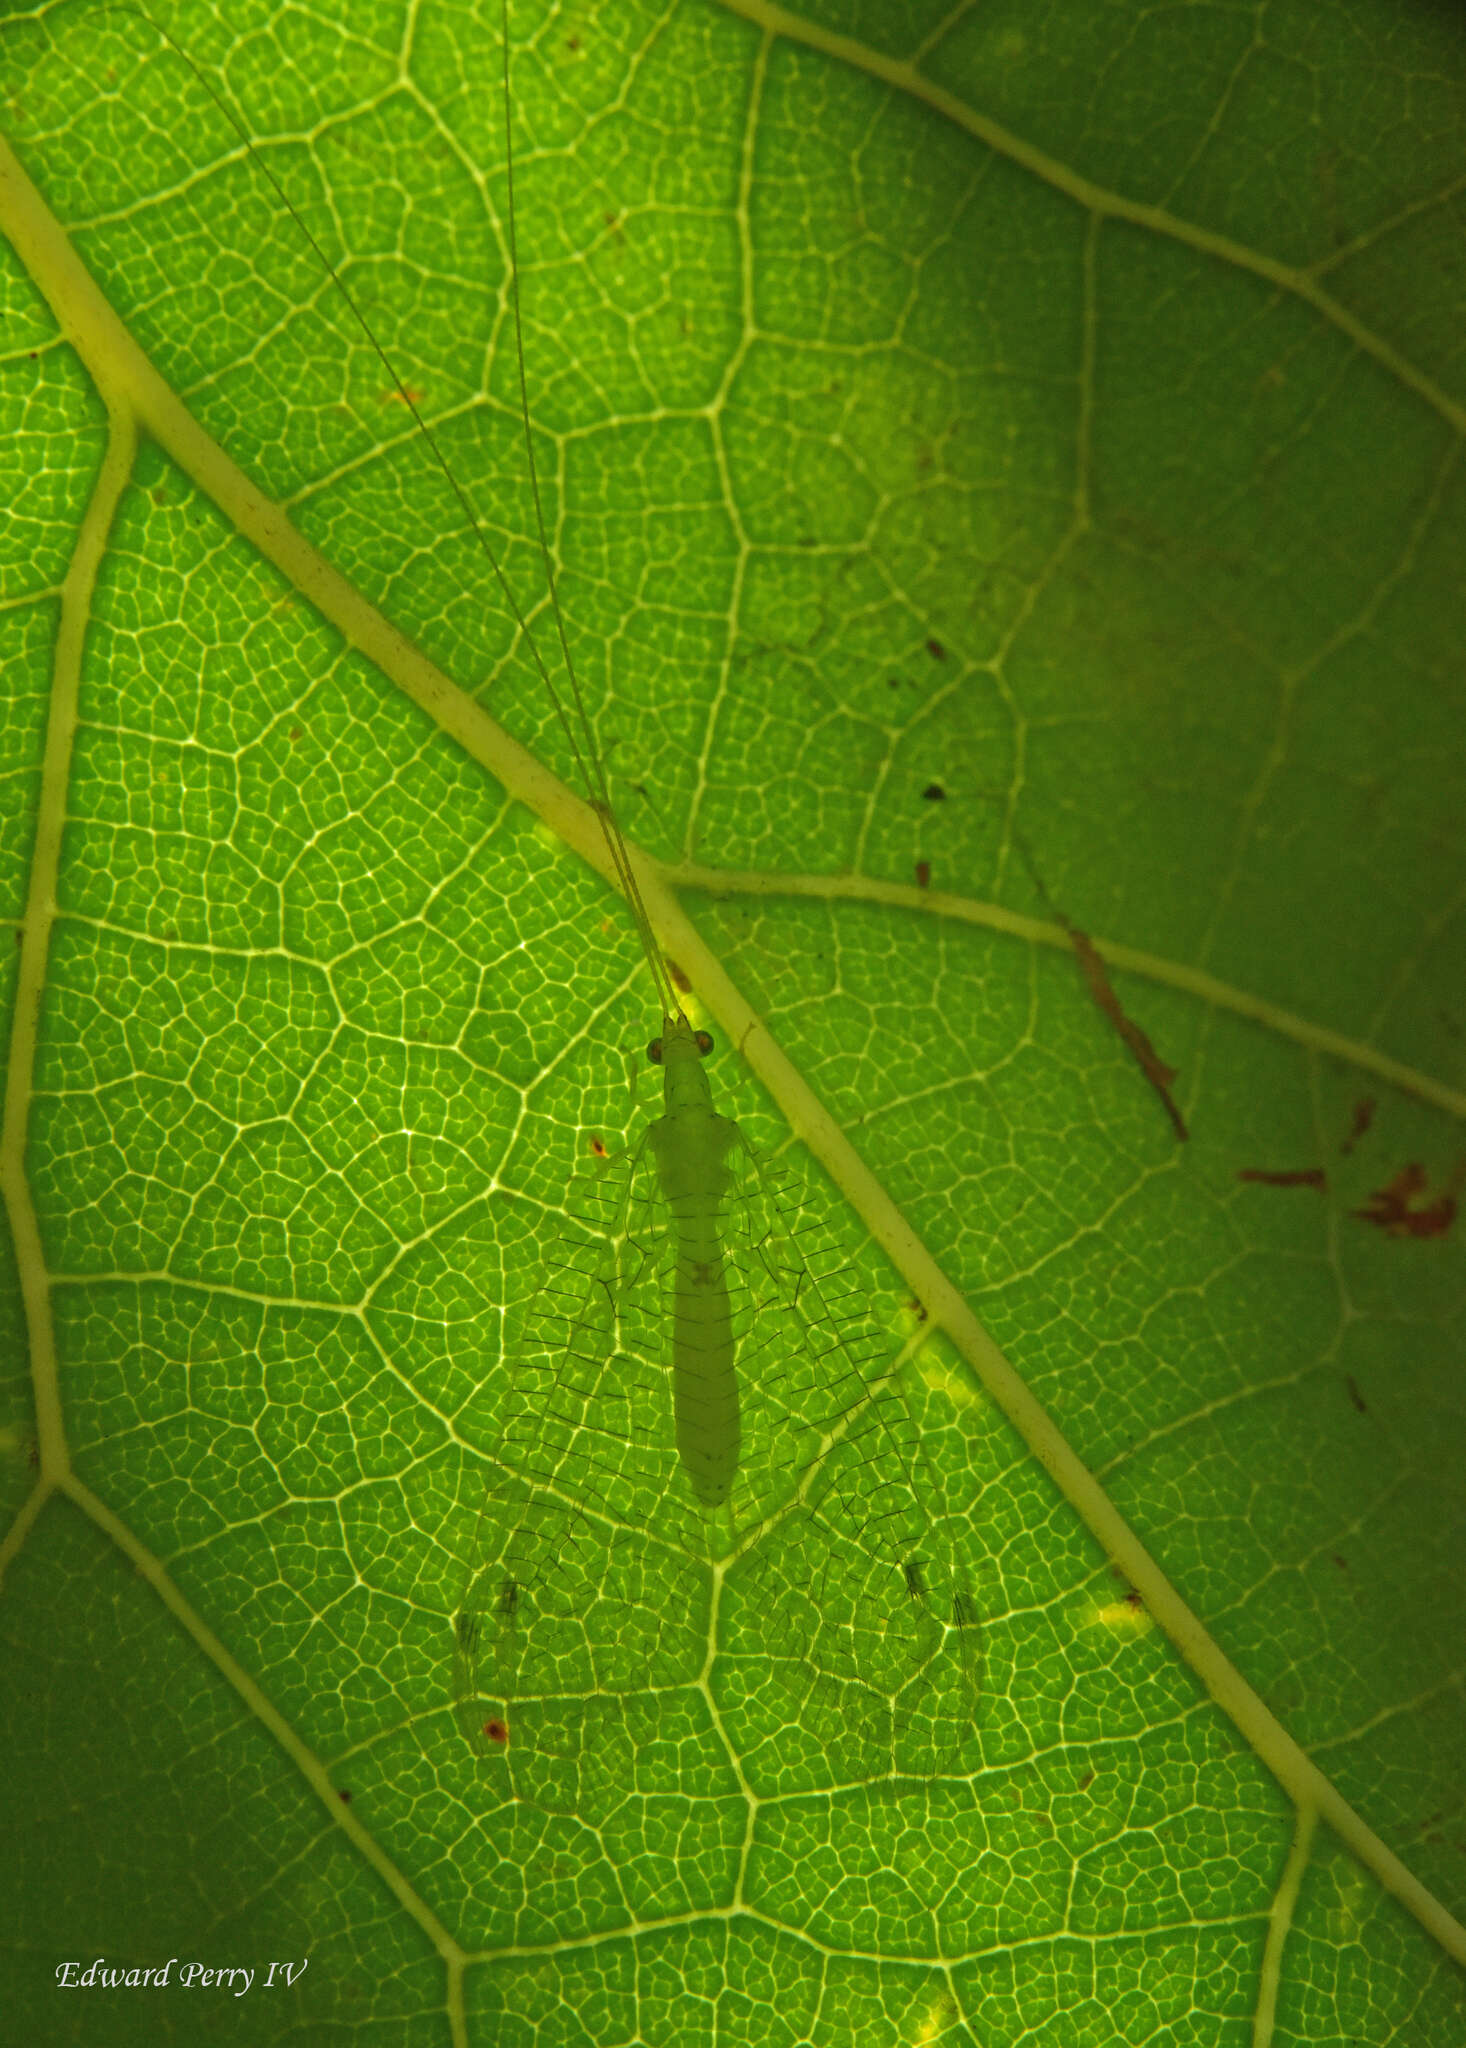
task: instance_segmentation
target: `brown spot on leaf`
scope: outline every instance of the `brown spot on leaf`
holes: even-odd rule
[[[1326,1192],[1326,1177],[1323,1169],[1316,1168],[1279,1170],[1257,1169],[1240,1169],[1236,1177],[1241,1181],[1283,1188],[1310,1187]]]
[[[1089,936],[1061,916],[1060,921],[1067,932],[1095,1004],[1110,1020],[1165,1108],[1178,1141],[1185,1142],[1190,1134],[1170,1090],[1178,1072],[1160,1059],[1146,1033],[1127,1016],[1109,981],[1103,961]]]
[[[1372,1192],[1364,1206],[1352,1212],[1356,1219],[1369,1223],[1390,1237],[1424,1239],[1445,1235],[1454,1221],[1463,1170],[1460,1166],[1440,1193],[1418,1207],[1415,1202],[1428,1191],[1428,1176],[1424,1167],[1413,1161],[1402,1168],[1384,1187]]]
[[[1367,1097],[1356,1101],[1352,1108],[1350,1128],[1341,1146],[1341,1153],[1348,1155],[1369,1130],[1373,1121],[1377,1106],[1375,1098]]]
[[[915,870],[917,886],[922,889],[928,888],[930,884],[931,874],[930,862],[922,860],[917,862]]]

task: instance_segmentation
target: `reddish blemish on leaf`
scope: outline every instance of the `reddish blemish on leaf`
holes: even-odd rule
[[[1095,1771],[1091,1769],[1079,1780],[1076,1789],[1081,1792],[1087,1790],[1094,1781],[1096,1775]]]
[[[922,792],[924,800],[931,802],[944,801],[947,793],[939,783],[931,783]]]
[[[1371,1127],[1378,1106],[1374,1097],[1357,1100],[1352,1108],[1350,1128],[1341,1146],[1341,1152],[1346,1155],[1350,1153]]]
[[[1459,1168],[1448,1185],[1434,1199],[1416,1207],[1416,1198],[1427,1193],[1428,1177],[1425,1168],[1416,1161],[1405,1165],[1386,1186],[1373,1192],[1364,1206],[1352,1212],[1357,1219],[1373,1225],[1389,1237],[1425,1239],[1445,1235],[1454,1221],[1463,1169]]]
[[[499,1745],[507,1745],[509,1737],[509,1731],[506,1723],[498,1718],[487,1721],[484,1725],[484,1733],[488,1739]]]
[[[1320,1168],[1286,1170],[1244,1169],[1238,1171],[1237,1178],[1242,1181],[1277,1187],[1313,1187],[1324,1193],[1327,1186],[1325,1172]]]
[[[1358,1412],[1362,1414],[1368,1412],[1367,1406],[1353,1375],[1346,1375],[1345,1384],[1352,1404]]]
[[[917,862],[915,871],[917,886],[922,889],[928,888],[930,884],[931,872],[930,863],[925,860]]]
[[[1178,1072],[1160,1059],[1146,1033],[1126,1015],[1109,981],[1107,971],[1097,950],[1087,934],[1061,917],[1060,921],[1068,934],[1093,999],[1098,1007],[1110,1020],[1165,1108],[1178,1141],[1186,1142],[1188,1130],[1170,1090]]]
[[[609,1156],[607,1147],[599,1135],[593,1135],[589,1142],[591,1152],[598,1158],[604,1159]]]
[[[947,651],[942,643],[935,638],[930,638],[926,643],[926,650],[933,659],[939,661],[945,660]]]
[[[1094,1003],[1110,1021],[1164,1107],[1178,1141],[1185,1142],[1190,1134],[1170,1090],[1178,1072],[1160,1059],[1146,1033],[1127,1016],[1109,980],[1104,961],[1089,935],[1075,924],[1052,899],[1035,862],[1022,837],[1014,831],[1013,842],[1043,904],[1070,941]]]
[[[675,987],[683,994],[692,993],[692,983],[685,973],[675,961],[668,957],[666,963],[670,976]]]
[[[350,1804],[352,1799],[352,1794],[350,1790],[342,1788],[338,1792],[338,1797],[341,1802],[346,1804]]]
[[[1339,1569],[1347,1571],[1349,1568],[1346,1560],[1341,1556],[1336,1553],[1332,1555],[1332,1560]]]

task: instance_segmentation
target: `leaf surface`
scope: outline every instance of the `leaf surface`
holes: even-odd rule
[[[1452,1210],[1463,1167],[1460,197],[1466,42],[1446,9],[1337,2],[1296,11],[651,7],[512,9],[513,132],[527,389],[560,607],[658,929],[718,1038],[718,1099],[765,1155],[804,1151],[890,1355],[929,1330],[905,1377],[939,1518],[972,1585],[983,1645],[975,1731],[949,1773],[879,1769],[820,1718],[781,1720],[754,1657],[679,1589],[680,1675],[623,1710],[569,1811],[520,1800],[453,1717],[453,1637],[516,1315],[540,1287],[593,1139],[619,1153],[648,1114],[646,977],[526,641],[389,379],[262,175],[266,163],[342,271],[465,487],[537,641],[554,641],[527,473],[512,311],[498,24],[443,5],[298,11],[187,4],[165,24],[241,112],[256,158],[153,27],[119,7],[12,9],[0,30],[5,131],[5,766],[0,881],[20,941],[5,958],[6,1728],[22,1847],[3,1905],[30,2039],[127,2042],[209,2038],[479,2042],[1445,2043],[1463,2035],[1461,1252]],[[62,1990],[56,1967],[179,1962],[165,1990]],[[256,1970],[247,1988],[178,1984],[188,1962]]]

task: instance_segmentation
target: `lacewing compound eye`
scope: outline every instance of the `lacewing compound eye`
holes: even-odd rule
[[[508,1744],[509,1732],[507,1724],[502,1720],[496,1718],[488,1721],[484,1724],[484,1734],[491,1741],[502,1746]]]
[[[706,1057],[712,1050],[715,1042],[712,1034],[705,1030],[698,1030],[694,1035],[694,1042],[701,1056]],[[651,1042],[647,1048],[647,1057],[651,1062],[661,1064],[663,1057],[663,1040],[659,1037]]]

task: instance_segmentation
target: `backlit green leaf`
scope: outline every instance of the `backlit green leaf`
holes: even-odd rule
[[[1067,7],[512,5],[512,122],[528,406],[566,632],[662,940],[715,1035],[718,1099],[764,1155],[800,1160],[892,1360],[924,1330],[904,1378],[930,1499],[976,1608],[976,1727],[948,1769],[915,1771],[923,1733],[805,1711],[751,1591],[717,1609],[696,1573],[636,1590],[666,1629],[646,1687],[587,1695],[561,1798],[529,1799],[454,1718],[454,1639],[517,1329],[563,1239],[567,1184],[645,1120],[653,1015],[634,934],[525,639],[391,381],[270,184],[267,167],[343,274],[465,488],[538,642],[555,644],[520,419],[498,6],[168,0],[158,19],[240,114],[255,155],[157,28],[128,7],[12,5],[0,23],[5,655],[0,877],[7,1052],[0,1269],[8,1975],[16,2039],[75,2043],[383,2040],[545,2048],[881,2043],[1445,2046],[1466,2037],[1462,1537],[1463,864],[1461,202],[1466,33],[1427,0],[1331,0],[1290,11],[1084,0]],[[96,1960],[171,1977],[131,1989],[67,1983]]]

